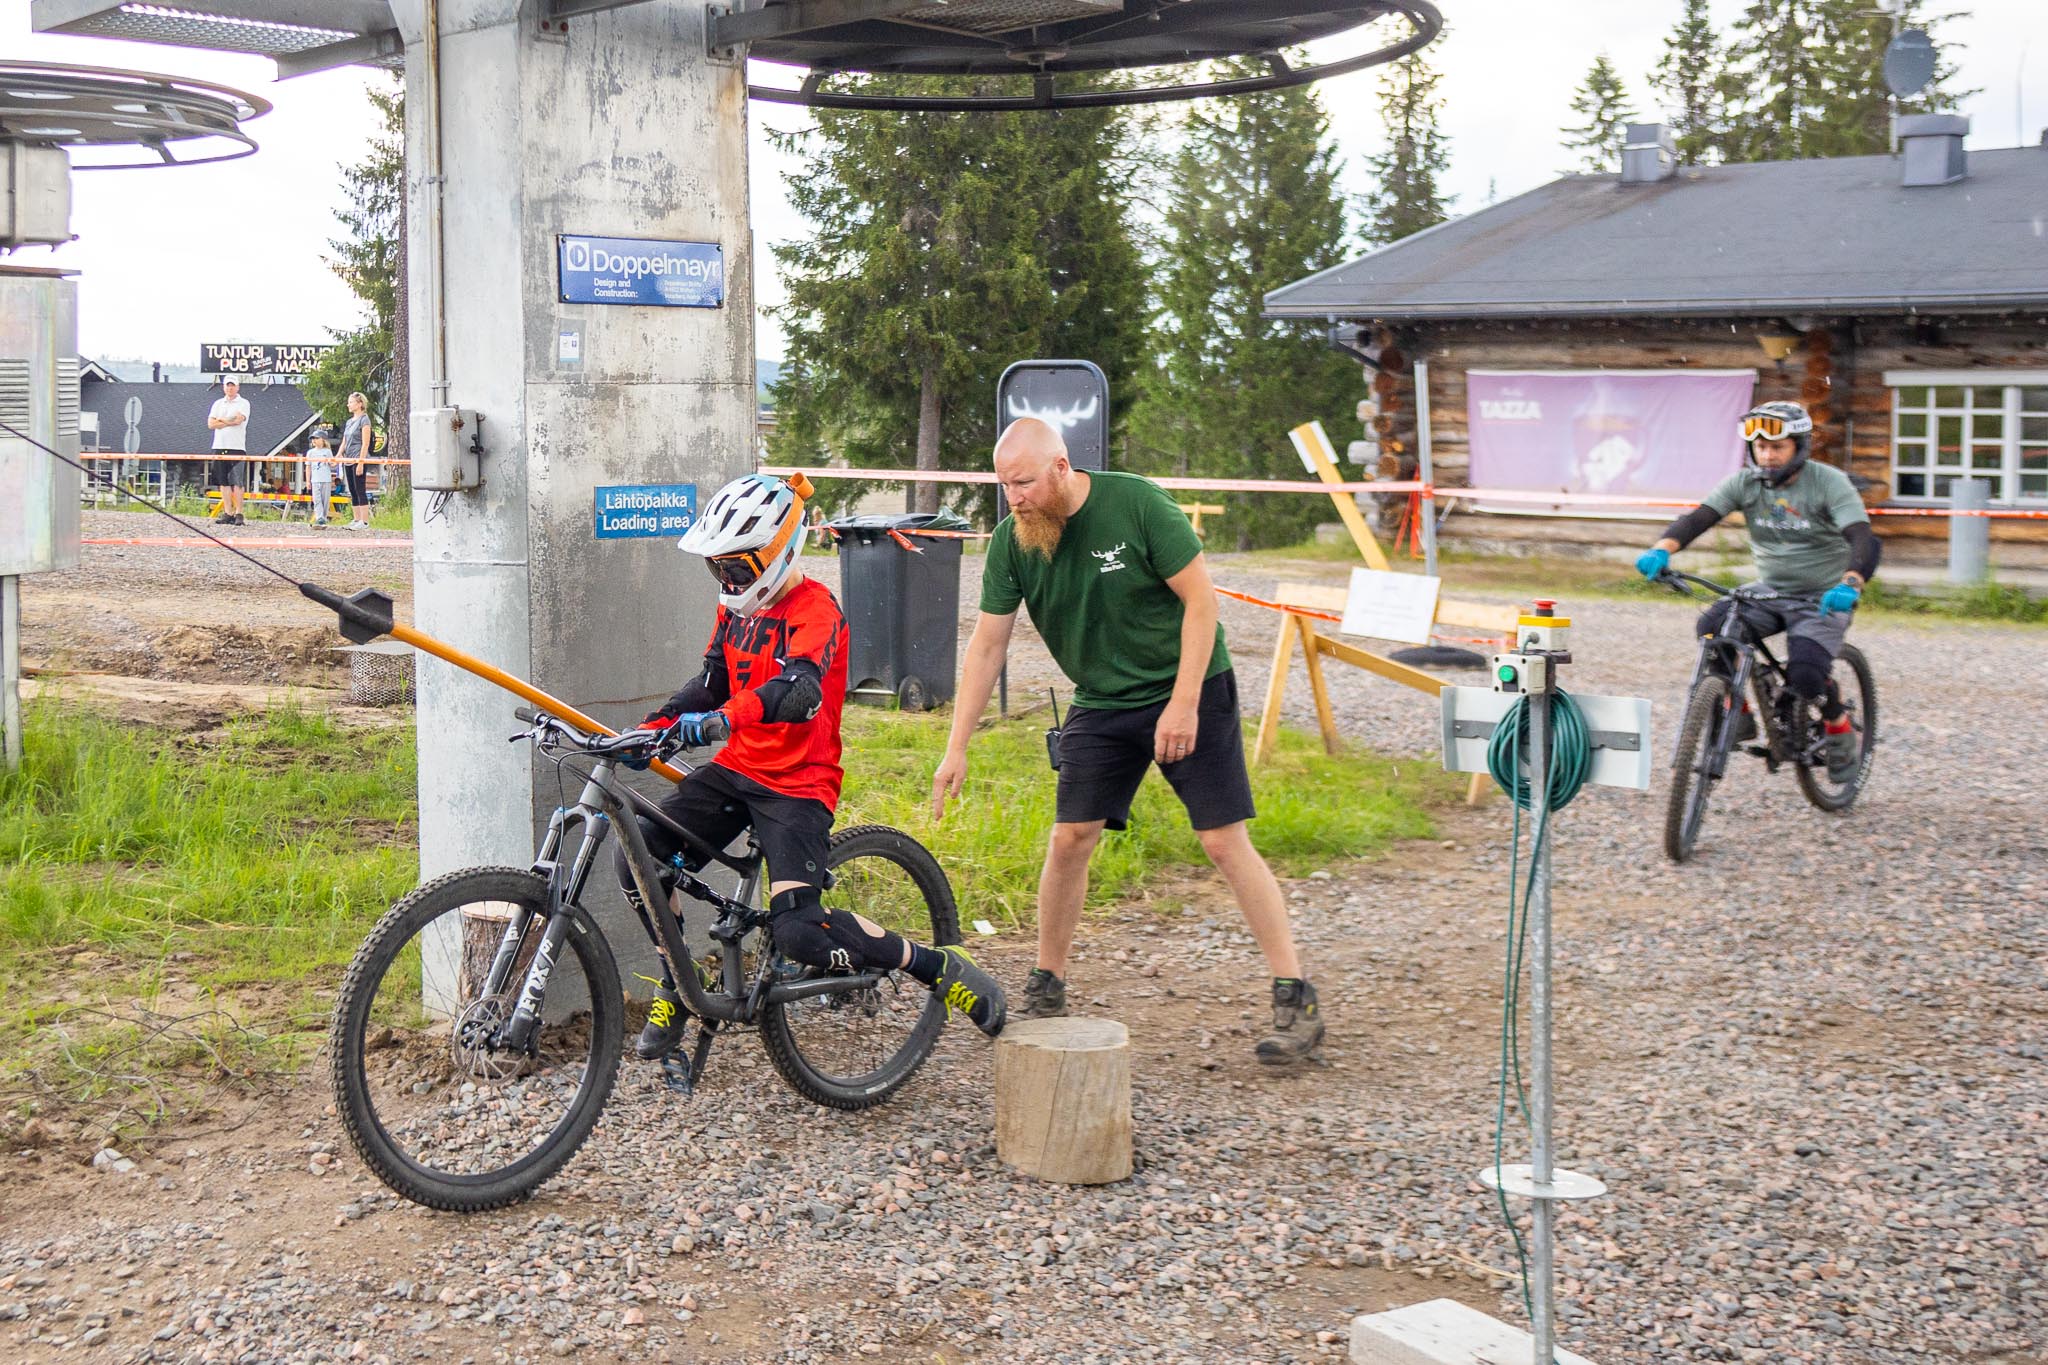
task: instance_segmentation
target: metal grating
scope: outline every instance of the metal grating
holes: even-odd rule
[[[33,401],[30,363],[24,358],[0,358],[0,420],[22,430],[29,430],[32,419]]]
[[[933,3],[893,17],[902,22],[933,25],[948,29],[986,34],[1002,33],[1047,24],[1119,13],[1124,9],[1123,0],[960,0],[956,3]]]
[[[357,36],[353,31],[272,22],[215,14],[202,9],[152,4],[124,4],[117,10],[100,14],[66,31],[108,38],[275,56],[292,54]]]
[[[77,357],[60,357],[57,366],[57,408],[56,433],[59,437],[79,434],[80,394],[80,365]]]

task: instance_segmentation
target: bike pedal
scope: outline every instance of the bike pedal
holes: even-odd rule
[[[677,1052],[672,1052],[661,1059],[664,1086],[671,1091],[689,1097],[694,1095],[695,1076],[691,1063]]]

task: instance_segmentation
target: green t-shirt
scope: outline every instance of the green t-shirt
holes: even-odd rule
[[[1057,663],[1075,687],[1076,705],[1111,710],[1137,709],[1169,698],[1179,669],[1183,605],[1165,580],[1182,571],[1202,552],[1201,542],[1169,494],[1141,476],[1091,471],[1089,495],[1067,523],[1051,559],[1019,548],[1012,519],[1006,518],[995,530],[986,558],[980,608],[991,615],[1010,615],[1022,602]],[[1220,622],[1205,678],[1231,667]]]
[[[1744,515],[1760,577],[1765,585],[1785,592],[1820,593],[1840,582],[1851,561],[1851,549],[1841,533],[1846,525],[1869,522],[1868,514],[1847,475],[1837,468],[1809,460],[1788,483],[1775,489],[1766,483],[1753,465],[1725,478],[1706,497],[1703,503],[1724,517],[1738,510]]]

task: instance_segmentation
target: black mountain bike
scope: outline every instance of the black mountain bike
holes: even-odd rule
[[[947,1019],[941,998],[900,971],[823,974],[781,958],[770,942],[760,898],[762,862],[750,836],[738,855],[711,847],[618,778],[618,765],[670,755],[645,732],[597,736],[523,709],[514,714],[531,727],[521,735],[584,784],[576,803],[557,808],[532,867],[476,867],[434,878],[392,905],[359,949],[343,979],[332,1022],[331,1074],[338,1115],[362,1160],[394,1191],[422,1205],[454,1212],[488,1211],[523,1199],[563,1167],[589,1135],[614,1085],[626,1026],[626,998],[612,950],[582,900],[592,873],[611,876],[611,859],[599,859],[608,834],[617,832],[645,904],[641,923],[669,963],[697,1029],[693,1056],[679,1050],[664,1063],[672,1087],[687,1091],[700,1078],[716,1033],[756,1028],[776,1070],[798,1092],[820,1105],[858,1111],[889,1099],[927,1060]],[[830,840],[825,901],[936,946],[959,942],[956,903],[945,874],[927,849],[899,830],[870,824],[840,831]],[[655,821],[693,852],[740,876],[738,895],[724,896],[676,861],[668,870],[680,895],[710,907],[709,953],[693,954],[660,889],[663,870],[645,845],[635,815]]]
[[[1729,757],[1738,749],[1763,759],[1770,773],[1790,763],[1801,791],[1814,806],[1830,812],[1848,810],[1868,779],[1878,735],[1877,696],[1869,663],[1854,645],[1845,644],[1835,663],[1828,690],[1846,707],[1860,738],[1860,761],[1846,782],[1837,783],[1829,776],[1818,706],[1799,697],[1788,689],[1784,667],[1743,612],[1744,602],[1765,602],[1780,594],[1755,583],[1734,588],[1668,568],[1657,579],[1692,597],[1697,589],[1737,601],[1719,632],[1702,637],[1678,739],[1664,830],[1664,850],[1674,863],[1691,857],[1714,788],[1726,774]],[[1744,696],[1751,696],[1760,743],[1737,744]]]

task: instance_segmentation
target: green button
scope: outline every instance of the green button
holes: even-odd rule
[[[1516,670],[1514,666],[1504,664],[1498,667],[1498,676],[1501,681],[1513,681],[1516,676]]]

